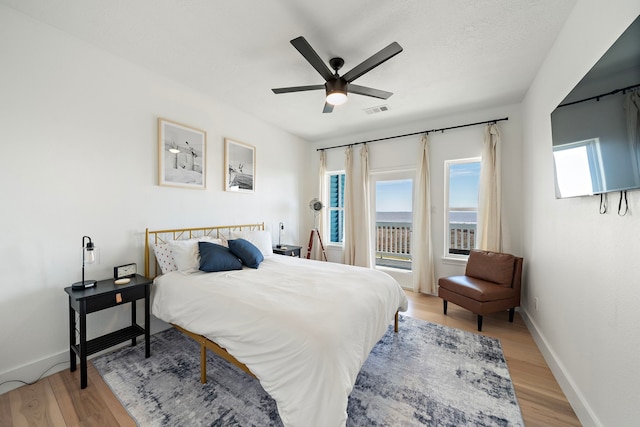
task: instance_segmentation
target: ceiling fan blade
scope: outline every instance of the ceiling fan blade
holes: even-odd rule
[[[305,58],[319,73],[326,81],[331,79],[334,77],[332,72],[309,44],[304,37],[300,36],[290,41],[290,42]]]
[[[306,86],[287,87],[283,88],[276,88],[272,89],[273,92],[277,94],[294,92],[307,91],[323,89],[325,89],[325,85],[310,85]]]
[[[381,90],[368,87],[361,86],[353,84],[348,84],[348,93],[352,93],[383,99],[388,99],[394,93]]]
[[[349,83],[396,55],[403,51],[402,47],[397,42],[393,42],[352,69],[341,77]]]
[[[334,107],[333,105],[326,102],[325,103],[323,110],[323,113],[332,113]]]

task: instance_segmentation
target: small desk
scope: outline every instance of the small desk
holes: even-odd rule
[[[80,359],[81,390],[87,387],[87,356],[131,339],[131,346],[136,346],[136,336],[145,335],[145,358],[150,357],[150,314],[149,299],[151,280],[137,274],[126,285],[116,285],[112,279],[98,281],[94,287],[80,290],[73,290],[71,286],[64,289],[69,296],[69,326],[70,348],[70,371],[76,371],[76,354]],[[131,326],[119,330],[87,341],[86,336],[86,315],[90,313],[131,302]],[[140,299],[144,299],[145,313],[144,328],[136,324],[136,301]],[[76,312],[79,316],[79,344],[76,340]]]
[[[300,257],[301,255],[301,246],[287,245],[282,245],[282,247],[278,248],[277,246],[273,246],[273,251],[275,254],[291,256],[296,257]]]

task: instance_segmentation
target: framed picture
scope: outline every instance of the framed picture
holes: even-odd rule
[[[255,190],[255,147],[244,143],[225,138],[225,162],[224,166],[225,174],[225,190],[228,191],[253,193]]]
[[[206,167],[206,132],[201,130],[164,119],[158,118],[158,161],[159,185],[199,189],[205,189],[206,183],[205,175]]]

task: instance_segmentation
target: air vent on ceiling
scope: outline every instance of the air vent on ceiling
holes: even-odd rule
[[[381,105],[365,109],[363,110],[368,114],[372,114],[384,112],[389,110],[389,109],[388,105],[384,104],[386,105]]]

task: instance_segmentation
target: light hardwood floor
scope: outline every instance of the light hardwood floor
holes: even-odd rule
[[[68,369],[42,379],[35,384],[19,388],[0,396],[0,426],[136,426],[132,420],[97,372],[89,362],[87,389],[79,390],[79,371],[71,373]],[[484,317],[483,334],[500,339],[526,426],[581,426],[579,422],[539,351],[520,316],[517,312],[513,323],[508,322],[507,312]],[[453,304],[449,304],[448,315],[442,314],[442,300],[438,298],[407,291],[410,303],[407,314],[420,319],[477,333],[475,315]]]

